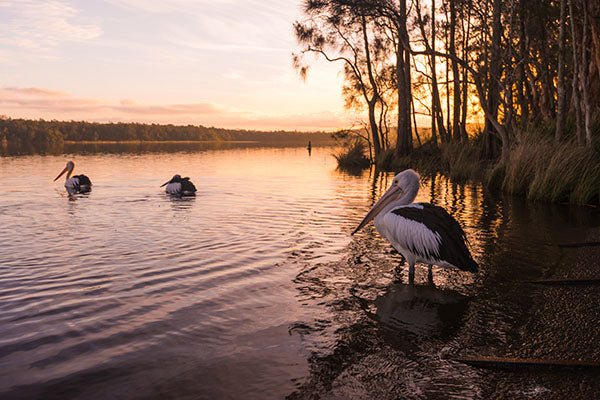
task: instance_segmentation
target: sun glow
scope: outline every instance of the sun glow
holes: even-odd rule
[[[100,3],[70,3],[64,0],[51,1],[5,1],[0,4],[0,35],[6,39],[0,41],[0,52],[4,73],[0,83],[0,113],[12,117],[75,120],[194,124],[227,128],[309,130],[333,130],[348,126],[354,118],[354,113],[345,110],[340,94],[341,82],[337,65],[315,61],[309,80],[303,82],[291,66],[291,53],[296,47],[291,24],[302,15],[297,2],[253,1],[241,3],[170,0],[157,4],[132,0],[110,0]]]

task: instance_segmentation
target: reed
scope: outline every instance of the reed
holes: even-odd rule
[[[481,179],[484,162],[480,160],[479,154],[480,152],[476,144],[468,143],[446,143],[441,148],[441,158],[442,170],[453,179],[458,181],[475,180]]]
[[[545,144],[539,144],[534,146],[540,152],[530,167],[534,172],[526,193],[529,199],[554,202],[565,201],[576,204],[581,204],[597,202],[600,194],[600,156],[593,148],[566,144],[553,145]]]
[[[366,154],[367,152],[367,147],[363,140],[359,139],[355,139],[346,145],[336,153],[333,154],[337,161],[340,168],[345,169],[367,168],[372,164]]]

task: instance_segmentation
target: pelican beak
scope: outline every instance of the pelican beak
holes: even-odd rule
[[[358,226],[352,233],[353,236],[357,232],[373,219],[392,201],[398,198],[398,195],[402,193],[402,190],[396,185],[392,185],[376,203],[367,214]]]
[[[168,181],[166,182],[159,187],[163,187],[170,183],[170,181]]]
[[[62,171],[53,181],[55,181],[61,177],[62,175],[68,171],[68,167],[69,166],[65,167]]]

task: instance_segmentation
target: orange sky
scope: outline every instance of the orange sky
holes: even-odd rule
[[[291,64],[291,54],[298,49],[292,30],[292,22],[301,17],[299,1],[164,0],[157,2],[138,0],[109,0],[89,2],[61,0],[7,0],[0,2],[0,60],[3,72],[0,78],[0,113],[12,117],[101,121],[129,121],[201,125],[231,128],[305,130],[331,130],[346,127],[356,121],[356,116],[344,111],[340,90],[341,82],[340,65],[316,61],[306,82],[299,79]]]

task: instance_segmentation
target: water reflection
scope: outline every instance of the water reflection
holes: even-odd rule
[[[434,274],[436,286],[426,285],[426,267],[417,268],[417,285],[394,284],[394,268],[403,261],[371,227],[355,236],[340,262],[307,266],[295,279],[301,302],[315,308],[315,315],[327,310],[329,317],[305,321],[292,325],[292,332],[302,336],[310,350],[311,375],[288,398],[305,399],[318,397],[349,398],[489,398],[498,393],[522,393],[522,383],[507,374],[487,372],[483,377],[478,370],[450,361],[452,357],[468,354],[515,356],[549,354],[556,358],[568,358],[593,345],[600,335],[576,334],[572,326],[582,326],[594,316],[580,314],[576,323],[555,320],[553,307],[545,307],[546,316],[542,317],[531,309],[539,301],[549,306],[552,302],[526,284],[527,280],[548,274],[565,267],[557,246],[566,236],[579,237],[586,231],[575,227],[598,225],[599,216],[588,208],[534,204],[499,193],[493,193],[476,184],[459,185],[440,175],[424,176],[418,200],[441,205],[460,221],[471,244],[474,257],[482,267],[475,277],[437,268]],[[354,197],[348,198],[346,212],[348,225],[353,226],[386,189],[393,174],[372,172],[363,174],[362,192],[355,195],[365,200],[361,203]],[[557,394],[569,393],[562,384],[552,379],[537,379],[538,388]],[[575,293],[564,298],[565,310],[578,308],[581,303]],[[549,333],[568,329],[572,335],[567,342]],[[600,387],[589,382],[584,390],[589,396]],[[535,338],[542,333],[547,340],[542,344]],[[537,325],[540,319],[546,323],[543,329]],[[600,296],[596,296],[595,304],[600,302]]]
[[[189,211],[195,204],[197,196],[179,196],[175,195],[165,194],[165,196],[168,200],[172,210],[175,211]]]
[[[149,141],[117,142],[75,142],[44,144],[35,145],[31,144],[24,144],[4,143],[0,144],[0,156],[49,155],[74,154],[78,155],[103,153],[104,154],[125,154],[172,153],[178,152],[191,153],[219,150],[247,148],[248,149],[277,147],[282,148],[296,147],[300,148],[305,146],[305,142],[293,140],[284,140],[278,143],[265,143],[254,141],[209,141],[203,142],[173,141],[153,142]],[[310,157],[314,146],[310,144],[306,148]],[[319,144],[323,146],[330,146],[334,143],[326,141]]]
[[[374,303],[378,320],[395,333],[408,332],[415,335],[427,337],[440,336],[450,336],[458,331],[462,323],[468,304],[468,297],[455,291],[446,289],[439,289],[434,286],[426,285],[408,285],[396,284],[389,287],[386,293],[376,298]]]
[[[557,358],[597,356],[600,336],[594,311],[600,307],[598,293],[582,288],[575,291],[533,288],[524,281],[539,277],[595,271],[597,258],[583,259],[577,249],[561,250],[554,243],[585,241],[590,227],[600,223],[596,209],[535,204],[488,191],[476,184],[454,184],[442,175],[426,176],[418,200],[443,205],[464,227],[482,271],[476,276],[438,269],[434,271],[435,288],[427,285],[427,268],[418,266],[414,287],[394,283],[394,269],[403,261],[370,225],[353,238],[350,233],[391,182],[391,174],[367,170],[355,175],[337,170],[330,150],[315,146],[309,159],[303,144],[295,148],[243,147],[213,150],[192,149],[184,158],[180,152],[78,154],[94,182],[94,193],[66,202],[67,194],[46,176],[65,156],[31,156],[0,158],[0,178],[7,189],[0,197],[0,260],[0,398],[9,398],[283,398],[490,398],[527,392],[532,387],[542,387],[557,397],[592,398],[600,391],[600,381],[580,374],[575,377],[507,374],[481,371],[448,360],[455,355],[545,355]],[[201,177],[196,198],[173,199],[158,188],[169,171],[184,171],[195,179]],[[115,176],[115,170],[127,171],[127,188]]]

